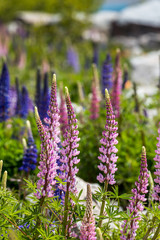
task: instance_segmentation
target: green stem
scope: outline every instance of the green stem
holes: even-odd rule
[[[159,234],[160,230],[160,222],[155,233],[152,239],[152,240],[156,240]]]
[[[68,206],[69,194],[69,190],[68,192],[69,187],[68,186],[69,186],[69,182],[67,182],[67,186],[67,190],[65,194],[65,201],[64,216],[63,221],[62,232],[62,236],[63,234],[66,238],[66,227],[67,223],[68,211]]]
[[[153,230],[154,226],[150,227],[149,227],[143,239],[143,240],[147,240],[148,237],[151,231]],[[153,225],[154,225],[156,218],[154,216],[153,221]]]
[[[37,230],[39,227],[41,223],[41,221],[39,217],[39,215],[37,218],[35,227],[36,231],[34,235],[32,240],[37,240],[38,238],[39,232]],[[39,210],[42,214],[43,210],[43,205],[45,197],[42,197],[40,201],[39,208]]]
[[[104,194],[102,199],[102,203],[100,211],[100,216],[103,216],[104,214],[105,203],[106,199],[106,195]],[[106,194],[108,187],[108,181],[106,181],[105,184],[104,189]],[[100,219],[99,224],[98,222],[98,227],[101,228],[103,219]]]

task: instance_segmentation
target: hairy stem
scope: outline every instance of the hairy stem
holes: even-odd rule
[[[155,233],[152,239],[152,240],[156,240],[159,234],[160,230],[160,222]]]
[[[102,199],[102,203],[100,211],[100,216],[103,216],[104,214],[105,203],[106,199],[106,195],[104,195]],[[104,188],[106,194],[108,187],[108,181],[105,181],[105,187]],[[100,219],[98,226],[100,228],[101,228],[103,219]]]

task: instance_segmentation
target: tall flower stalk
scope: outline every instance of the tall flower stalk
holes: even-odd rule
[[[51,89],[51,95],[49,108],[48,113],[49,118],[45,118],[45,121],[48,125],[44,127],[41,121],[36,107],[35,110],[36,121],[41,140],[41,151],[39,167],[38,167],[40,171],[37,176],[39,177],[39,179],[37,185],[38,190],[36,194],[37,198],[41,198],[46,196],[51,197],[55,196],[54,195],[54,189],[56,182],[55,178],[57,175],[57,170],[58,168],[57,161],[59,158],[58,151],[59,153],[58,143],[60,142],[59,137],[59,113],[57,101],[57,100],[56,77],[54,73]]]
[[[90,119],[94,120],[98,118],[99,116],[99,101],[96,87],[95,83],[93,80],[92,87],[92,97],[91,102],[90,113],[91,111]]]
[[[67,87],[65,87],[66,95],[66,100],[68,119],[68,127],[64,135],[64,140],[62,143],[63,148],[61,150],[61,154],[62,156],[60,160],[61,162],[60,170],[62,171],[60,178],[65,181],[66,181],[66,184],[61,186],[61,189],[65,192],[64,207],[63,227],[62,232],[66,239],[70,236],[71,226],[72,220],[70,215],[70,208],[73,205],[70,206],[69,202],[72,202],[70,197],[70,193],[76,194],[77,193],[75,176],[78,171],[78,169],[75,165],[81,160],[77,158],[80,152],[77,149],[80,138],[78,138],[79,131],[77,130],[78,128],[76,116],[73,109]]]
[[[149,175],[147,167],[146,151],[145,147],[142,147],[141,164],[140,174],[137,181],[135,183],[136,188],[132,189],[133,197],[131,198],[129,206],[127,207],[129,211],[131,219],[132,220],[128,221],[125,220],[122,226],[122,230],[121,231],[122,235],[120,237],[121,240],[130,240],[135,239],[136,233],[136,231],[138,228],[139,227],[138,222],[141,218],[140,213],[141,212],[144,210],[143,201],[144,203],[147,199],[146,200],[145,195],[148,191],[147,189],[148,183],[148,179]]]
[[[99,166],[98,165],[99,170],[103,172],[103,174],[100,173],[97,177],[97,179],[100,183],[104,183],[104,191],[107,192],[108,186],[108,184],[112,185],[115,184],[114,174],[117,171],[116,164],[118,158],[116,155],[117,151],[118,151],[116,147],[114,146],[119,142],[115,139],[118,135],[117,130],[118,130],[117,123],[115,120],[115,115],[114,115],[111,103],[109,94],[107,89],[105,90],[106,106],[106,120],[105,131],[102,132],[103,138],[99,141],[102,145],[99,149],[100,153],[101,153],[99,157],[98,158],[101,162]],[[104,195],[102,201],[101,209],[100,212],[100,216],[104,216],[104,211],[105,205],[106,195]],[[102,223],[102,222],[101,218],[99,222],[99,227],[101,227]]]
[[[67,127],[68,125],[67,112],[65,104],[65,100],[63,94],[62,86],[60,86],[60,101],[61,99],[60,106],[60,118],[59,123],[60,121],[60,127],[62,135],[64,135]]]
[[[95,221],[93,214],[92,198],[92,194],[90,185],[88,183],[87,185],[87,194],[86,205],[86,209],[85,214],[83,218],[82,223],[80,230],[80,240],[95,240],[98,238],[96,238]]]

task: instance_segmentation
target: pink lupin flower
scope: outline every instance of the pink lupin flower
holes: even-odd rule
[[[114,115],[111,103],[109,94],[107,89],[105,89],[106,107],[106,123],[105,128],[106,130],[102,132],[103,137],[100,141],[100,142],[102,145],[99,149],[99,150],[101,153],[99,157],[98,158],[101,162],[99,166],[97,167],[103,172],[103,176],[101,173],[97,176],[97,179],[100,183],[107,182],[107,185],[110,184],[112,185],[116,183],[115,182],[114,175],[117,169],[115,164],[118,158],[116,155],[117,151],[118,151],[116,147],[114,146],[119,142],[115,139],[118,135],[117,131],[118,127],[117,128],[117,123],[115,120],[115,115]]]
[[[85,214],[83,218],[82,223],[80,230],[80,240],[96,240],[95,224],[95,220],[93,214],[92,197],[91,188],[89,184],[87,184],[87,194],[86,205],[86,209]]]
[[[61,132],[64,136],[67,127],[68,125],[67,113],[65,104],[65,100],[63,96],[62,87],[60,89],[60,97],[61,101],[60,106],[60,119],[59,121],[60,123]]]
[[[120,112],[120,98],[122,87],[122,72],[120,64],[120,51],[118,48],[117,52],[115,66],[113,77],[113,87],[111,97],[112,95],[112,104],[115,114],[116,119],[118,116],[119,118]]]
[[[38,167],[40,171],[37,176],[40,178],[37,183],[37,186],[38,190],[36,194],[37,198],[41,198],[46,196],[51,197],[55,196],[54,195],[54,189],[56,182],[55,178],[57,175],[57,168],[58,170],[57,162],[58,158],[59,160],[59,156],[58,154],[59,150],[58,143],[60,142],[59,135],[60,132],[59,127],[59,113],[57,101],[56,82],[56,76],[54,73],[51,89],[51,95],[48,113],[49,118],[46,118],[45,121],[48,124],[44,127],[41,121],[36,107],[35,110],[36,121],[41,140],[41,151],[39,167]]]
[[[105,128],[106,130],[102,132],[103,138],[99,142],[103,145],[98,149],[101,153],[99,157],[98,157],[101,162],[99,166],[98,165],[99,170],[103,172],[103,174],[100,173],[97,177],[97,179],[100,183],[104,183],[104,191],[107,192],[108,188],[108,184],[112,185],[115,184],[114,174],[117,171],[116,164],[118,157],[116,154],[118,150],[115,146],[118,142],[116,139],[117,135],[118,137],[117,129],[118,131],[117,123],[115,120],[115,115],[114,115],[111,103],[109,94],[107,89],[105,89],[106,107],[106,123]],[[100,216],[103,216],[105,207],[106,195],[104,195],[102,199],[102,203],[100,212]],[[98,226],[101,227],[102,223],[102,219],[100,219],[99,224]]]
[[[64,140],[62,143],[63,149],[62,147],[61,154],[62,156],[60,160],[61,164],[60,169],[62,173],[59,177],[67,183],[65,185],[61,185],[59,188],[65,192],[64,208],[63,227],[63,233],[66,238],[67,239],[70,235],[71,230],[73,226],[71,226],[73,221],[71,212],[70,211],[74,204],[73,203],[70,197],[70,193],[77,194],[76,181],[75,177],[78,171],[78,169],[75,165],[79,163],[80,159],[76,158],[79,154],[81,152],[77,150],[78,145],[79,147],[78,141],[79,143],[80,138],[78,138],[79,131],[77,130],[78,128],[76,116],[73,109],[67,87],[65,87],[66,93],[66,100],[68,119],[68,126],[66,131],[64,135]]]
[[[129,222],[125,220],[122,226],[122,231],[121,229],[122,236],[120,236],[120,239],[125,240],[131,240],[135,239],[136,233],[136,231],[139,225],[138,226],[138,221],[141,219],[140,212],[142,212],[144,208],[143,204],[141,203],[146,201],[145,195],[148,191],[147,189],[148,183],[148,179],[149,175],[147,167],[146,151],[145,147],[142,147],[141,164],[140,174],[136,183],[135,181],[136,188],[132,189],[133,197],[131,198],[129,206],[127,208],[129,209],[130,215],[132,219]]]
[[[73,166],[79,163],[80,159],[77,158],[77,156],[81,152],[77,150],[78,145],[79,147],[78,141],[79,143],[80,138],[78,138],[79,131],[77,130],[78,128],[76,116],[73,109],[70,98],[69,94],[68,89],[69,88],[65,87],[66,93],[66,100],[68,119],[68,126],[66,131],[64,135],[64,140],[62,143],[63,148],[62,148],[61,152],[62,156],[60,160],[62,164],[59,169],[63,172],[60,177],[68,182],[66,183],[68,184],[62,186],[62,187],[65,192],[68,191],[73,193],[77,193],[77,190],[75,186],[75,176],[78,171],[78,168]]]
[[[93,81],[92,88],[92,95],[91,104],[90,113],[91,111],[90,119],[94,120],[98,118],[99,116],[99,99],[97,95],[97,89],[95,84]]]
[[[156,177],[155,177],[154,181],[156,185],[154,187],[153,198],[157,201],[159,202],[159,209],[160,207],[160,127],[158,130],[159,137],[158,135],[157,139],[158,141],[157,146],[157,150],[155,150],[156,154],[155,159],[154,157],[155,165],[155,171],[154,173]],[[160,123],[159,124],[160,126]]]

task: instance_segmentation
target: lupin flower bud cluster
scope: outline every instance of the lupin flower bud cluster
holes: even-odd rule
[[[139,226],[138,222],[141,218],[140,213],[144,210],[143,201],[144,203],[147,199],[146,200],[145,195],[148,191],[147,189],[148,183],[149,174],[148,172],[147,165],[146,152],[145,147],[142,147],[141,164],[141,168],[139,177],[137,182],[135,182],[136,188],[132,189],[133,197],[131,197],[130,203],[128,207],[128,209],[130,213],[131,219],[129,222],[125,221],[124,222],[122,226],[122,232],[121,230],[122,236],[119,238],[122,240],[131,240],[135,239],[136,234],[136,230],[137,230]]]
[[[80,230],[80,240],[96,240],[96,233],[95,220],[93,214],[92,198],[92,194],[90,185],[88,183],[87,185],[87,192],[86,207],[85,214],[83,218],[82,223]]]
[[[115,115],[114,115],[109,95],[107,89],[105,90],[106,106],[106,120],[105,131],[102,132],[103,137],[100,141],[100,142],[102,145],[99,149],[100,153],[101,153],[99,157],[97,158],[101,161],[100,165],[98,165],[99,170],[103,172],[103,174],[100,173],[97,177],[97,179],[100,183],[107,182],[107,183],[112,185],[116,183],[115,182],[114,175],[117,169],[116,164],[118,158],[116,155],[117,151],[118,151],[116,147],[115,146],[118,142],[116,139],[118,135],[117,130],[118,130],[117,123],[115,120]]]

